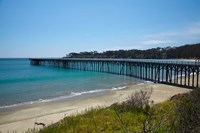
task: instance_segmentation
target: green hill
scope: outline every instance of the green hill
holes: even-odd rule
[[[70,54],[66,56],[68,57],[75,58],[123,58],[142,59],[149,59],[147,58],[154,59],[193,59],[200,58],[200,43],[196,43],[198,44],[182,45],[184,46],[174,47],[168,47],[160,48],[160,47],[144,50],[133,49],[131,50],[112,50],[99,53],[96,51],[86,52],[74,53],[68,53]]]

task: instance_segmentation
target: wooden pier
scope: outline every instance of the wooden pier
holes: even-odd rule
[[[52,66],[55,67],[69,69],[79,70],[84,71],[88,71],[103,72],[122,75],[130,76],[132,77],[150,81],[157,83],[161,83],[173,85],[178,86],[183,86],[189,88],[198,88],[200,85],[199,86],[200,78],[199,76],[200,72],[200,64],[199,62],[179,61],[169,61],[141,59],[106,59],[86,58],[31,58],[30,60],[32,65]]]

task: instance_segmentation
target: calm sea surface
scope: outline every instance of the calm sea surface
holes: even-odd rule
[[[97,93],[103,91],[114,89],[121,89],[125,88],[125,86],[133,84],[138,84],[144,82],[137,79],[130,77],[123,76],[104,73],[92,72],[87,72],[55,68],[51,67],[39,66],[31,66],[28,59],[0,59],[0,108],[5,108],[27,104],[31,104],[41,102],[47,102],[66,98],[75,97],[86,94],[91,93]]]

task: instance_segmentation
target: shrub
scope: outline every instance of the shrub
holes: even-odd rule
[[[127,100],[120,104],[119,103],[115,103],[111,105],[111,109],[112,108],[117,111],[121,113],[124,112],[129,112],[127,111],[135,112],[139,112],[143,111],[146,106],[149,106],[149,99],[152,93],[152,88],[148,87],[145,87],[139,91],[137,91],[133,93],[129,96],[128,95]]]
[[[178,131],[176,132],[185,133],[189,133],[187,132],[194,133],[200,133],[200,89],[195,89],[197,90],[193,90],[193,91],[182,98],[181,99],[179,104],[177,104],[177,108],[178,122]]]
[[[150,87],[147,86],[145,87],[139,91],[137,91],[129,96],[128,95],[127,101],[124,102],[125,104],[129,106],[133,106],[137,107],[141,109],[142,108],[146,105],[149,105],[149,99],[152,93],[152,90],[154,90]]]

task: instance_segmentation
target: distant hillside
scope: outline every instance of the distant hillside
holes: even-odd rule
[[[71,53],[67,56],[73,58],[130,58],[145,59],[149,58],[156,59],[165,59],[176,58],[189,59],[200,58],[200,43],[196,44],[184,45],[183,46],[175,47],[170,47],[160,48],[160,47],[144,50],[139,50],[135,49],[129,50],[118,50],[112,51],[112,50],[99,53],[97,51],[85,52],[75,53]]]

